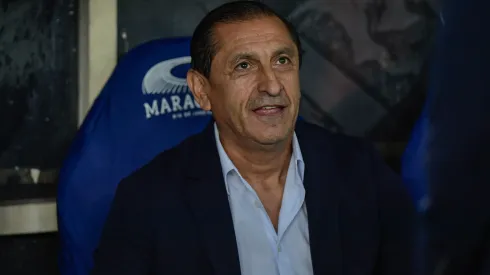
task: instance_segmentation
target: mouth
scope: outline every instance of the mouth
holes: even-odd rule
[[[266,106],[262,106],[253,110],[254,113],[260,116],[271,116],[281,114],[283,111],[287,106],[279,105],[264,105]]]

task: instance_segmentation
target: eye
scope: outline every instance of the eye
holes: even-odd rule
[[[290,59],[286,57],[279,57],[277,61],[279,64],[283,65],[288,64],[290,63]]]
[[[250,64],[246,62],[243,62],[239,63],[236,67],[236,69],[241,70],[245,70],[250,68]]]

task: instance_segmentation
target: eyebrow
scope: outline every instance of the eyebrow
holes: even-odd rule
[[[236,64],[238,61],[243,60],[259,60],[259,58],[256,53],[250,52],[240,52],[236,54],[230,59],[229,64]],[[272,53],[274,57],[282,55],[287,55],[291,57],[293,57],[297,55],[296,51],[292,48],[288,46],[284,46],[284,47],[279,48]]]
[[[231,67],[235,66],[239,61],[244,60],[259,60],[259,58],[255,53],[251,52],[241,52],[237,53],[229,60],[228,65]]]
[[[278,49],[274,52],[273,56],[287,55],[291,57],[293,57],[297,55],[296,51],[292,48],[288,46],[285,46]]]

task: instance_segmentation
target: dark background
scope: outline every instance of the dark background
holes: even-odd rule
[[[0,169],[4,174],[14,167],[25,168],[35,168],[46,171],[57,170],[67,147],[77,129],[78,116],[77,67],[77,36],[77,0],[0,0]],[[12,177],[2,176],[0,181],[0,185],[10,183],[26,183],[30,181],[22,176]]]
[[[9,205],[24,200],[39,200],[54,199],[56,194],[56,176],[66,149],[77,129],[78,117],[77,65],[78,13],[78,2],[74,0],[0,0],[0,206]],[[0,236],[0,275],[57,275],[57,262],[58,236],[54,233],[17,236]],[[34,184],[30,172],[32,168],[41,170],[39,184]]]

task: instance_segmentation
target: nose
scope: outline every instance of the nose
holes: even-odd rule
[[[258,87],[259,91],[259,92],[263,92],[266,93],[271,96],[276,96],[280,95],[282,89],[283,89],[282,85],[276,75],[272,68],[265,68],[260,71],[260,79]]]

